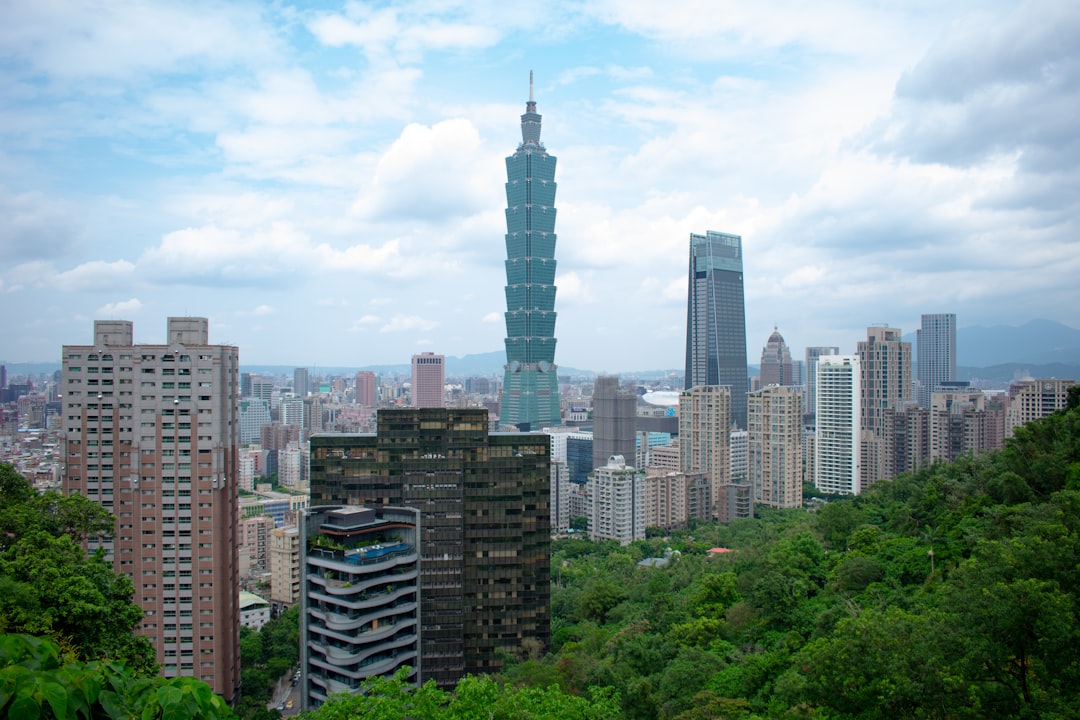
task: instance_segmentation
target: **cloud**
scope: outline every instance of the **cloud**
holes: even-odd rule
[[[237,310],[236,315],[243,317],[261,317],[274,314],[276,311],[274,307],[266,304],[262,304],[250,310]]]
[[[314,245],[308,236],[289,222],[278,221],[261,228],[243,231],[211,225],[175,231],[165,235],[159,245],[146,251],[139,261],[140,272],[144,271],[160,282],[179,284],[214,285],[226,282],[236,285],[256,285],[301,278],[310,273],[324,271],[333,272],[354,271],[400,275],[410,271],[399,263],[398,242],[390,239],[379,246],[360,244],[338,249],[326,243]]]
[[[574,305],[582,305],[595,303],[596,299],[586,281],[575,271],[571,271],[555,277],[555,284],[557,288],[557,297],[560,302],[564,302]]]
[[[129,285],[135,273],[135,265],[125,260],[113,261],[92,261],[79,265],[71,270],[58,273],[52,278],[52,283],[62,290],[72,292],[77,291],[110,290],[123,285]]]
[[[359,332],[382,322],[382,319],[378,316],[369,314],[361,317],[361,318],[354,320],[350,328],[350,332]]]
[[[49,259],[71,252],[80,234],[69,210],[61,203],[35,192],[12,194],[5,187],[0,187],[0,216],[5,220],[0,225],[0,259],[6,263],[15,263],[38,259]]]
[[[417,315],[411,315],[395,314],[392,318],[379,329],[379,333],[393,333],[416,332],[416,331],[427,332],[437,327],[439,323],[425,319]]]
[[[481,320],[482,323],[501,323],[504,319],[504,313],[502,312],[496,311],[485,314]]]
[[[95,314],[98,316],[113,316],[137,313],[143,306],[142,302],[136,298],[131,298],[129,300],[106,304],[98,309]]]
[[[468,120],[459,118],[440,122],[430,127],[414,123],[408,125],[378,162],[372,184],[356,201],[353,209],[361,218],[379,220],[404,219],[441,222],[479,212],[490,206],[505,178],[500,177],[501,163],[481,151],[480,137],[476,127]]]
[[[309,22],[308,28],[319,41],[331,47],[360,46],[371,60],[392,57],[405,62],[418,62],[427,52],[469,50],[484,48],[495,44],[500,38],[500,32],[490,24],[478,24],[437,19],[432,15],[407,16],[398,7],[369,10],[360,5],[351,6],[352,19],[337,15],[322,15]]]

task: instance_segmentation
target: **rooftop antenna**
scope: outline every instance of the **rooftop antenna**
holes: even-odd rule
[[[533,72],[534,71],[530,70],[529,93],[529,102],[534,102],[533,81]]]

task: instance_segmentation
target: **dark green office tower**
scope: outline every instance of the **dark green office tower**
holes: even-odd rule
[[[554,359],[556,341],[554,334],[556,315],[554,310],[556,262],[554,258],[556,235],[554,231],[556,212],[554,205],[556,190],[554,178],[556,158],[548,154],[540,140],[541,116],[536,110],[530,72],[530,95],[525,114],[521,116],[522,142],[513,155],[507,158],[506,261],[506,363],[500,410],[500,424],[528,431],[561,424],[557,371]]]
[[[489,433],[486,409],[380,409],[377,435],[314,435],[311,439],[311,505],[406,506],[420,512],[420,639],[422,680],[433,680],[448,689],[466,674],[500,673],[507,657],[541,656],[548,648],[550,636],[550,508],[549,436],[539,433]]]

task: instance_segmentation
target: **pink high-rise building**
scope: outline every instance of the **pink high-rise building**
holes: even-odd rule
[[[377,404],[377,390],[375,373],[368,371],[358,371],[355,377],[355,403],[363,407],[375,407]]]
[[[443,355],[437,355],[428,351],[412,357],[412,381],[411,390],[413,407],[422,408],[444,408],[445,359]]]

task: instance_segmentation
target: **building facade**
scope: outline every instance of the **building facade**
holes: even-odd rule
[[[304,514],[300,527],[303,551],[301,613],[301,709],[316,709],[334,693],[359,691],[364,679],[391,675],[403,667],[410,667],[409,678],[422,683],[424,679],[420,650],[420,539],[419,512],[412,508],[346,506],[315,506]]]
[[[428,352],[412,356],[411,390],[412,406],[416,408],[439,408],[444,407],[445,403],[444,389],[445,385],[445,356]]]
[[[713,516],[724,523],[752,515],[752,506],[748,509],[742,499],[744,495],[749,498],[749,486],[745,481],[737,482],[730,476],[731,463],[730,456],[732,389],[727,386],[699,386],[680,393],[679,426],[679,450],[681,470],[685,474],[704,473],[709,479]],[[729,491],[730,487],[736,485],[744,489]],[[739,502],[730,502],[734,498]]]
[[[918,406],[922,408],[930,408],[932,394],[941,390],[945,384],[956,380],[957,346],[956,314],[950,313],[942,314],[922,314],[921,319],[921,326],[916,332]]]
[[[816,371],[818,359],[823,356],[839,355],[839,348],[834,346],[808,346],[805,351],[805,370],[806,374],[804,402],[804,412],[812,417],[816,407]],[[814,424],[808,421],[808,427]]]
[[[1017,427],[1049,415],[1065,408],[1069,389],[1077,384],[1076,380],[1060,379],[1041,379],[1039,380],[1027,380],[1012,383],[1009,390],[1009,403],[1006,410],[1005,427],[1005,438],[1012,438]]]
[[[368,371],[358,371],[355,376],[355,402],[362,407],[376,407],[378,401],[377,386],[377,382],[375,373]]]
[[[616,540],[622,545],[645,538],[645,471],[626,465],[624,457],[617,455],[609,458],[607,463],[595,469],[589,476],[589,497],[590,501],[589,524],[589,538],[596,541]]]
[[[748,395],[748,443],[747,448],[749,481],[753,491],[754,503],[780,508],[802,508],[802,484],[803,474],[802,457],[803,405],[801,387],[771,385]]]
[[[746,428],[746,395],[748,389],[743,272],[742,239],[738,236],[708,231],[705,235],[691,234],[689,267],[686,348],[685,388],[721,385],[731,387],[731,419],[741,430]]]
[[[593,395],[593,438],[592,469],[605,466],[612,455],[619,455],[631,462],[634,458],[636,442],[635,429],[637,395],[629,389],[620,388],[618,376],[598,376],[595,381]]]
[[[891,416],[904,410],[913,400],[911,343],[903,341],[901,329],[884,326],[872,326],[867,329],[867,340],[856,343],[861,373],[860,386],[861,445],[861,485],[863,490],[880,479],[891,479],[900,470],[895,463],[895,453],[890,450],[891,442],[889,435]]]
[[[772,385],[789,386],[793,384],[793,366],[790,352],[783,337],[775,326],[762,351],[760,363],[760,384],[762,388]]]
[[[814,485],[820,492],[853,495],[861,491],[860,405],[862,376],[859,356],[828,355],[817,358],[816,429],[813,443]]]
[[[143,609],[144,619],[137,631],[152,642],[164,677],[192,676],[203,680],[229,701],[236,699],[240,684],[238,580],[239,523],[237,497],[239,434],[239,363],[237,347],[209,344],[207,318],[175,317],[167,319],[166,345],[135,345],[130,321],[95,321],[93,345],[64,345],[62,375],[66,468],[62,486],[66,494],[78,493],[101,504],[119,519],[114,537],[89,540],[90,551],[102,546],[118,571],[133,579],[135,604]]]
[[[556,160],[540,142],[541,116],[536,109],[530,72],[530,95],[521,122],[522,141],[513,155],[507,158],[506,261],[506,362],[499,413],[501,425],[528,431],[561,424],[561,411],[555,354],[555,278]]]
[[[549,584],[550,500],[549,436],[539,433],[489,433],[487,409],[404,409],[379,411],[377,435],[315,435],[311,440],[311,504],[414,507],[421,513],[421,659],[424,677],[448,688],[466,674],[494,673],[502,669],[507,654],[519,656],[545,652],[550,638]]]

